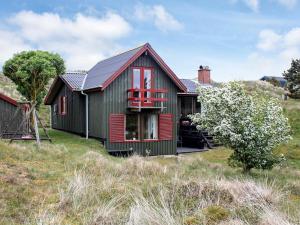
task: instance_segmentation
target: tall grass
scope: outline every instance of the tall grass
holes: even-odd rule
[[[189,157],[174,161],[171,157],[169,163],[162,164],[150,158],[144,158],[137,156],[130,157],[126,159],[120,159],[112,163],[111,159],[95,152],[87,152],[78,161],[81,170],[74,173],[71,179],[67,180],[59,193],[60,199],[55,205],[43,210],[49,214],[34,217],[36,222],[44,220],[45,224],[52,224],[49,215],[59,215],[60,219],[53,216],[53,220],[65,223],[71,217],[74,224],[100,224],[157,225],[164,224],[168,225],[191,224],[272,224],[272,221],[282,222],[282,224],[291,224],[290,220],[295,221],[291,216],[280,210],[280,206],[288,194],[271,182],[260,183],[248,178],[236,178],[228,179],[217,173],[212,176],[203,172],[187,176],[185,168],[196,163],[201,167],[207,163],[195,158]],[[277,216],[271,219],[272,213]]]

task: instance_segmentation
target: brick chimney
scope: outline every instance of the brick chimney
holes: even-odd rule
[[[210,72],[210,68],[208,66],[204,66],[200,65],[198,72],[198,82],[202,84],[211,84]]]

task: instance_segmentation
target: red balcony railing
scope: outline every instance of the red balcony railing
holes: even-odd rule
[[[145,108],[159,108],[163,109],[164,107],[164,102],[167,102],[168,100],[165,96],[165,95],[168,91],[165,89],[136,89],[132,88],[134,89],[128,89],[128,106],[131,108],[140,108],[138,109]]]

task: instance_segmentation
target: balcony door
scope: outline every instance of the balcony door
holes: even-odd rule
[[[141,106],[153,106],[153,101],[151,101],[152,93],[151,94],[151,89],[153,89],[153,77],[152,70],[153,69],[149,68],[139,67],[141,68],[133,68],[133,71],[132,88],[137,90],[133,92],[133,96],[134,98],[138,98],[138,100],[132,102],[132,105],[137,106],[141,103]]]

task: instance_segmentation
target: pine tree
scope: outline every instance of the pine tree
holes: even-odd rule
[[[297,60],[292,60],[291,66],[288,70],[283,73],[283,75],[287,81],[287,87],[291,94],[291,97],[294,98],[300,98],[300,59],[295,59]]]

